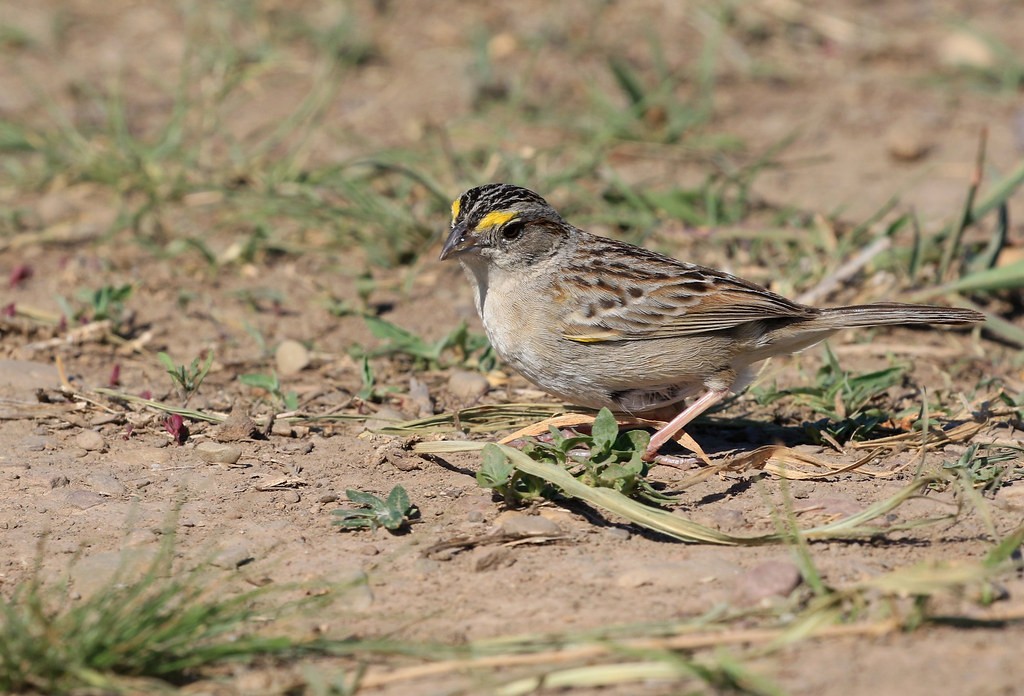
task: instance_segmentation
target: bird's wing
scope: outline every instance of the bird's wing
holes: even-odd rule
[[[616,268],[615,261],[603,269],[593,268],[588,274],[571,273],[559,283],[563,303],[568,306],[561,328],[562,335],[569,340],[586,343],[683,337],[726,330],[748,322],[778,319],[812,319],[818,310],[798,304],[747,281],[715,270],[681,262],[650,252],[643,256],[644,264],[629,263],[627,268]],[[584,288],[578,281],[582,278],[587,284]]]

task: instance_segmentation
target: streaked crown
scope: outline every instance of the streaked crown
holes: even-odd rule
[[[542,197],[530,190],[506,183],[492,183],[470,189],[452,203],[452,227],[462,224],[469,231],[479,231],[504,224],[511,220],[531,212],[541,212],[548,216],[558,217],[556,213]]]

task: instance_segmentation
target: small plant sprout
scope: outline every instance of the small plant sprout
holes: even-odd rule
[[[758,404],[766,405],[788,396],[817,413],[825,415],[830,421],[822,430],[839,442],[868,439],[882,424],[892,419],[892,414],[871,404],[887,390],[900,383],[906,370],[905,366],[897,365],[869,373],[857,375],[843,369],[832,351],[825,347],[826,363],[818,370],[816,383],[812,386],[781,390],[771,387],[751,390]],[[819,427],[808,429],[812,437],[819,432]]]
[[[264,390],[271,394],[285,411],[294,411],[298,409],[298,396],[296,392],[292,391],[285,392],[276,373],[269,374],[259,373],[249,373],[239,376],[239,380],[246,385]]]
[[[961,479],[973,488],[993,496],[1005,484],[1018,482],[1024,479],[1024,466],[1021,462],[1024,448],[1008,446],[994,447],[972,442],[957,460],[944,462],[943,467],[946,471],[957,474]]]
[[[85,312],[78,313],[75,317],[86,316],[91,321],[111,320],[115,324],[120,323],[124,310],[124,304],[131,295],[133,287],[130,283],[119,286],[106,285],[92,291],[83,291],[79,293],[79,299],[88,305]]]
[[[429,342],[407,330],[378,317],[365,315],[364,319],[372,334],[385,343],[377,349],[361,352],[365,356],[374,357],[384,355],[405,355],[412,358],[417,367],[426,368],[456,366],[476,366],[483,370],[488,370],[494,367],[495,359],[485,336],[471,333],[464,322],[436,342]],[[445,358],[445,354],[448,350],[455,354],[453,361]]]
[[[211,368],[214,358],[213,351],[208,351],[206,358],[201,364],[199,357],[194,358],[188,367],[176,364],[166,352],[158,352],[158,358],[178,388],[185,404],[189,401],[198,390]]]
[[[364,355],[360,365],[360,373],[362,381],[362,387],[357,395],[362,400],[368,402],[375,402],[380,400],[381,396],[376,387],[375,375],[371,365],[370,365],[368,356]]]
[[[396,485],[384,500],[372,494],[353,489],[346,490],[347,499],[361,507],[337,510],[333,513],[339,518],[333,523],[347,530],[362,529],[374,530],[381,526],[393,533],[402,531],[407,528],[411,520],[419,516],[419,510],[411,504],[406,490],[400,485]]]

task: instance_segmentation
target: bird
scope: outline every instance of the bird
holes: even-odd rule
[[[451,204],[451,225],[439,259],[458,259],[471,283],[477,310],[491,345],[500,358],[534,384],[559,399],[580,406],[639,416],[671,407],[676,415],[652,435],[643,459],[654,462],[661,447],[705,411],[750,384],[760,363],[771,357],[805,350],[843,329],[893,325],[966,325],[984,321],[984,314],[968,309],[891,302],[824,308],[799,304],[756,284],[721,271],[680,260],[615,239],[591,234],[568,223],[540,194],[510,183],[490,183],[467,190]]]

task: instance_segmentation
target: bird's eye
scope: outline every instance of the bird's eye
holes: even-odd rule
[[[522,222],[512,221],[505,225],[501,230],[501,235],[504,240],[508,241],[512,241],[518,238],[522,235],[524,229],[524,225]]]

